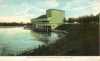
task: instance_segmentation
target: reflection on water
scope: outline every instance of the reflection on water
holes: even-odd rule
[[[17,27],[15,28],[0,28],[0,55],[7,55],[11,54],[12,55],[16,55],[24,52],[28,50],[35,49],[33,48],[38,48],[38,46],[45,45],[46,44],[53,43],[59,38],[59,34],[54,32],[48,33],[37,33],[30,30],[26,30],[22,28],[24,27]]]
[[[57,33],[53,32],[48,33],[50,32],[45,33],[41,33],[35,32],[32,31],[31,33],[34,38],[38,39],[38,41],[44,42],[46,44],[54,43],[59,37]]]

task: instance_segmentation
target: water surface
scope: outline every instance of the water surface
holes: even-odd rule
[[[5,27],[7,28],[2,27],[1,29],[0,27],[0,55],[16,55],[24,52],[29,50],[37,48],[42,45],[47,45],[45,44],[54,43],[58,38],[59,40],[59,38],[58,34],[54,32],[48,33],[42,33],[34,32],[31,30],[24,29],[23,27]]]

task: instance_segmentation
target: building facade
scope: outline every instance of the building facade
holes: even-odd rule
[[[50,9],[46,11],[46,15],[41,16],[37,18],[31,20],[32,24],[32,26],[34,29],[43,30],[49,31],[51,28],[53,30],[59,26],[64,23],[64,15],[65,17],[64,11],[55,9]]]

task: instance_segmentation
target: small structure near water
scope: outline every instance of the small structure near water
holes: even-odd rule
[[[32,29],[38,31],[43,31],[47,32],[53,30],[64,23],[64,18],[65,14],[63,10],[54,9],[50,9],[46,11],[46,15],[43,15],[37,18],[33,19],[31,19],[32,25]]]

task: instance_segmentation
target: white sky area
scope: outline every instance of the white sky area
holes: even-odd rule
[[[65,17],[75,17],[87,15],[92,15],[92,14],[96,15],[96,14],[100,13],[100,0],[0,0],[0,22],[30,22],[30,19],[33,18],[37,17],[41,15],[45,14],[47,9],[53,9],[51,8],[56,9],[60,9],[65,11]]]

